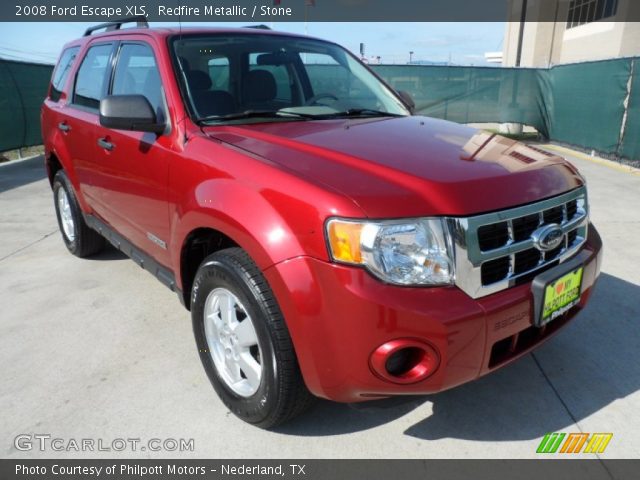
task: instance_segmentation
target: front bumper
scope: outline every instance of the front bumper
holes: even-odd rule
[[[568,323],[586,304],[600,271],[602,243],[597,230],[590,224],[587,242],[576,257],[583,259],[584,269],[580,303],[545,327],[533,327],[533,299],[530,282],[478,299],[473,299],[456,287],[418,288],[393,286],[382,283],[362,269],[329,263],[309,257],[298,257],[270,267],[264,273],[278,300],[288,325],[305,382],[313,394],[336,401],[354,402],[400,394],[426,394],[445,390],[475,379],[511,362],[539,345]],[[431,376],[417,383],[400,385],[381,378],[374,374],[370,366],[370,355],[381,345],[397,338],[408,338],[426,342],[436,348],[440,355],[440,365]],[[562,264],[554,268],[562,269]]]

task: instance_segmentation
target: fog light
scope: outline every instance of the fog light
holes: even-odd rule
[[[407,373],[422,361],[424,354],[424,350],[416,347],[408,347],[406,348],[402,348],[396,351],[387,358],[385,368],[388,373],[393,376],[401,376]]]
[[[424,342],[412,339],[396,339],[382,345],[373,352],[370,359],[370,365],[375,374],[390,382],[404,384],[416,383],[425,379],[435,372],[439,365],[440,360],[438,352],[431,346]]]

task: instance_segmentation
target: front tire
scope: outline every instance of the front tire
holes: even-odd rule
[[[281,312],[273,294],[261,272],[245,251],[239,248],[229,248],[218,252],[206,258],[198,269],[192,291],[191,307],[193,327],[198,351],[205,370],[215,390],[229,410],[244,421],[263,428],[270,428],[288,421],[301,413],[312,403],[313,398],[304,384],[290,336]]]
[[[81,258],[95,254],[104,248],[105,240],[101,235],[89,227],[85,222],[72,185],[64,171],[60,169],[54,177],[53,188],[54,202],[59,228],[66,246],[70,253]]]

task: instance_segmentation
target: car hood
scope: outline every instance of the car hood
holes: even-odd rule
[[[415,116],[415,117],[351,119],[262,123],[236,126],[210,126],[202,128],[206,135],[272,163],[312,182],[337,191],[351,198],[369,217],[384,218],[437,215],[468,215],[511,207],[554,196],[582,185],[583,181],[576,169],[562,158],[503,137],[451,122]]]

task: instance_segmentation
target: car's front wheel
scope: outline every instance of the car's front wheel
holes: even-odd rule
[[[245,251],[238,248],[230,248],[218,252],[205,259],[197,272],[192,292],[191,307],[194,333],[201,360],[212,384],[225,405],[237,416],[247,422],[263,428],[269,428],[287,421],[304,411],[314,399],[304,384],[288,330],[274,296],[261,272]]]

